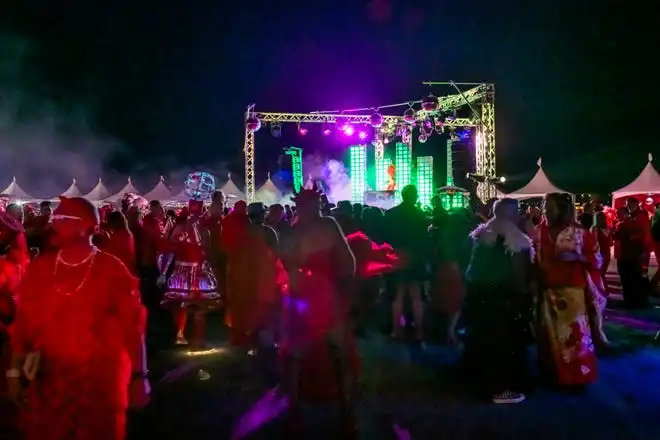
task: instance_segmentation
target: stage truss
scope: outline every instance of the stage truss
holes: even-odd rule
[[[495,110],[494,102],[495,92],[493,84],[458,83],[438,83],[428,82],[427,85],[450,84],[457,90],[456,94],[438,97],[437,109],[433,111],[415,110],[415,124],[408,123],[403,115],[382,115],[383,123],[380,129],[385,136],[394,134],[399,127],[410,127],[432,118],[446,129],[469,127],[475,128],[476,160],[476,174],[483,177],[484,182],[478,185],[477,192],[482,201],[497,197],[496,189],[492,182],[496,180]],[[288,123],[301,124],[333,124],[339,120],[346,123],[370,125],[374,113],[357,114],[353,112],[323,112],[305,113],[257,112],[251,104],[245,114],[244,162],[245,170],[245,192],[249,203],[255,202],[255,130],[246,122],[259,120],[259,126]],[[453,117],[451,112],[466,106],[470,107],[471,117],[463,118]],[[382,154],[383,145],[376,140],[376,154]],[[463,91],[458,86],[467,84],[477,86]],[[421,101],[410,102],[410,108]]]

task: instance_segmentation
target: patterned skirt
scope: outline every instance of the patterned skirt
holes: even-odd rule
[[[175,262],[175,266],[173,271],[167,282],[167,289],[162,304],[167,307],[178,308],[182,307],[197,310],[210,310],[219,308],[221,303],[221,297],[218,291],[216,279],[207,262],[200,263],[180,262]]]

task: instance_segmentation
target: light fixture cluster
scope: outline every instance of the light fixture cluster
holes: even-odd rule
[[[328,120],[322,123],[321,131],[324,136],[328,136],[334,133],[351,139],[355,137],[362,143],[381,141],[387,145],[393,137],[400,137],[404,143],[409,142],[414,130],[418,132],[417,140],[421,143],[425,143],[434,134],[449,133],[453,141],[465,140],[471,133],[468,129],[457,133],[452,126],[446,128],[446,121],[452,121],[456,119],[456,109],[441,111],[439,98],[431,94],[419,101],[396,105],[408,105],[400,118],[385,117],[378,108],[372,108],[367,121],[356,125],[353,111],[342,112],[328,116]],[[244,122],[247,130],[254,133],[262,128],[262,121],[254,114],[249,114]],[[276,121],[269,124],[271,135],[279,138],[282,134],[282,123]],[[300,136],[306,136],[310,131],[309,124],[300,121],[297,125],[297,131]],[[362,121],[368,118],[364,117]]]

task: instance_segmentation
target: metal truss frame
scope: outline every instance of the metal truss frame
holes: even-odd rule
[[[485,177],[486,183],[496,177],[495,150],[495,129],[494,84],[481,84],[462,92],[455,83],[451,83],[459,93],[438,98],[438,109],[431,112],[420,110],[415,111],[415,120],[421,122],[431,117],[441,120],[442,126],[449,129],[461,127],[475,127],[477,134],[476,173]],[[339,120],[349,123],[360,124],[370,124],[372,113],[364,114],[329,112],[297,113],[275,112],[258,112],[254,110],[254,105],[250,105],[245,114],[245,120],[256,117],[263,125],[288,123],[301,124],[327,123],[332,124]],[[246,128],[243,148],[245,172],[245,191],[248,203],[255,202],[255,132]],[[383,115],[383,130],[394,132],[398,126],[408,125],[402,116]],[[477,191],[481,199],[485,200],[496,196],[496,189],[491,183],[479,184]],[[459,118],[445,115],[467,104],[473,111],[473,117]],[[477,114],[474,104],[479,105]],[[416,103],[411,101],[410,107]]]

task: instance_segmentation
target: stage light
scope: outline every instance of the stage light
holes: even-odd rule
[[[335,119],[335,124],[339,129],[340,130],[344,131],[348,125],[349,125],[347,120],[343,118],[339,117]]]
[[[270,129],[272,137],[279,138],[282,136],[282,127],[280,123],[272,123]]]
[[[343,126],[342,130],[346,136],[351,136],[354,134],[355,130],[353,126],[349,124]]]
[[[246,120],[245,125],[247,130],[248,130],[254,133],[258,131],[261,127],[261,121],[257,118],[254,116],[249,116]]]
[[[386,137],[385,139],[384,137],[383,143],[385,144],[389,144],[390,140],[390,139]]]
[[[421,133],[418,138],[418,141],[421,143],[426,143],[428,139],[428,137],[426,133]]]
[[[425,97],[422,101],[421,106],[423,110],[429,112],[434,111],[438,108],[439,102],[438,98],[431,94],[427,97]]]
[[[361,140],[365,140],[367,137],[367,133],[364,131],[360,131],[358,135],[359,139]]]
[[[376,111],[374,111],[374,112],[370,117],[370,125],[375,128],[381,127],[383,125],[384,119],[382,114],[381,114]]]
[[[405,111],[403,115],[403,118],[406,123],[410,124],[414,124],[416,119],[415,110],[411,107]]]
[[[504,183],[506,182],[506,178],[503,176],[502,175],[499,179],[500,183]]]

